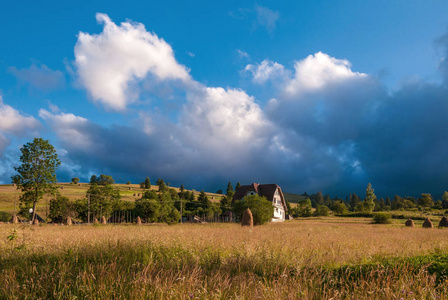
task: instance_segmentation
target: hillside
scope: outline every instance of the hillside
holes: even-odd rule
[[[19,198],[22,192],[14,186],[9,184],[10,185],[0,185],[0,211],[9,212],[14,212],[14,201],[16,204],[16,211],[18,210]],[[86,197],[86,192],[89,188],[89,183],[83,183],[75,184],[69,183],[58,183],[59,191],[62,196],[66,196],[72,201]],[[127,201],[134,201],[139,198],[144,191],[140,188],[139,184],[113,184],[114,187],[120,191],[121,199]],[[45,217],[46,214],[46,206],[52,197],[51,195],[45,195],[43,199],[38,203],[37,208],[38,213]],[[205,192],[212,202],[219,202],[222,196],[218,194]],[[152,185],[150,190],[158,190],[158,186]],[[193,190],[197,198],[200,192]],[[179,192],[179,188],[175,187],[168,187],[174,189]]]

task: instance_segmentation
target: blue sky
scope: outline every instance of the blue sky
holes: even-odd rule
[[[8,183],[18,160],[20,146],[37,136],[49,139],[57,148],[63,162],[58,174],[59,180],[66,181],[75,176],[87,181],[91,174],[110,174],[120,182],[130,181],[138,183],[148,176],[155,181],[159,176],[172,184],[211,191],[223,188],[229,180],[246,184],[275,182],[288,191],[297,193],[322,191],[334,195],[344,196],[351,192],[362,194],[369,181],[380,195],[417,195],[428,192],[438,195],[448,188],[448,162],[445,158],[448,104],[448,25],[446,1],[264,1],[165,1],[157,3],[150,1],[78,1],[74,2],[38,1],[10,1],[0,11],[0,182]]]

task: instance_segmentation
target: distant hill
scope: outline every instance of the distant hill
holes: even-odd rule
[[[290,193],[286,193],[284,192],[283,194],[285,198],[285,200],[291,203],[299,203],[300,200],[304,200],[308,197],[302,195]]]

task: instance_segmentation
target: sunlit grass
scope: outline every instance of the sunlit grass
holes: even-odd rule
[[[351,223],[340,223],[342,218],[329,218],[295,221],[250,228],[245,228],[235,224],[228,224],[137,226],[133,225],[121,226],[112,225],[98,226],[30,226],[0,225],[0,298],[56,298],[103,298],[135,299],[140,298],[173,299],[242,299],[351,298],[410,299],[448,296],[447,287],[440,274],[427,271],[428,261],[415,260],[415,256],[440,255],[442,260],[448,257],[448,230],[438,229],[406,228],[402,225],[373,225],[366,219]],[[6,239],[14,229],[18,230],[17,237],[13,241]]]

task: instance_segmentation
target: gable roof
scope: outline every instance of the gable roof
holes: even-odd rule
[[[244,185],[240,187],[240,188],[236,190],[232,200],[232,204],[235,200],[239,200],[243,198],[248,192],[252,191],[256,192],[259,196],[264,196],[267,200],[272,202],[274,198],[275,191],[278,189],[282,202],[285,212],[287,210],[286,205],[285,199],[281,189],[277,184],[263,184],[253,183],[250,185]]]

